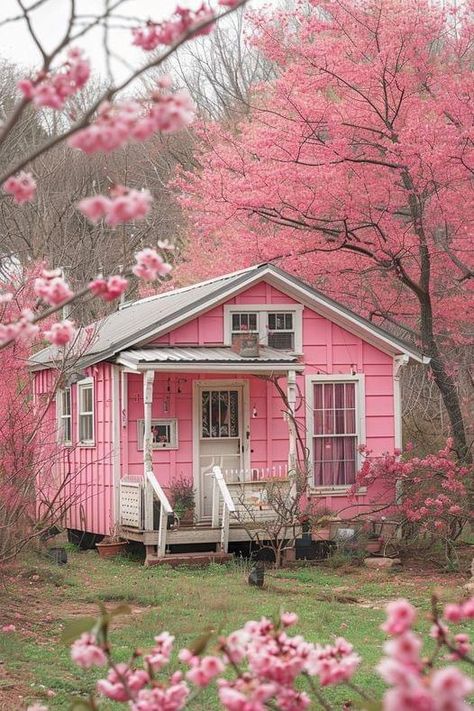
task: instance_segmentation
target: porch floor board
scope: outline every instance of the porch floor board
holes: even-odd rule
[[[211,526],[200,525],[193,527],[184,527],[177,529],[171,529],[167,531],[166,546],[194,544],[216,544],[220,542],[221,538],[221,528],[212,528]],[[121,526],[121,535],[128,540],[140,542],[146,545],[156,545],[158,538],[158,531],[152,530],[145,531]],[[252,539],[247,530],[234,521],[229,528],[229,542],[235,543],[240,542],[250,542]]]

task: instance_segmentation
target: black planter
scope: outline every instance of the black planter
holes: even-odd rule
[[[53,547],[48,549],[48,557],[53,561],[59,565],[63,565],[67,564],[67,554],[66,550],[62,547]]]

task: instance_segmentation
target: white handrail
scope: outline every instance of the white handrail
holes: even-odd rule
[[[168,514],[172,513],[172,508],[170,503],[154,474],[153,471],[147,471],[146,475],[147,479],[160,502],[161,509],[157,543],[157,554],[158,558],[164,557],[166,553],[167,530],[168,522]]]
[[[174,512],[169,501],[154,474],[153,471],[147,471],[147,478],[160,502],[161,505],[165,513],[168,514]]]
[[[234,502],[232,498],[221,470],[220,466],[214,466],[212,471],[213,471],[214,480],[216,481],[221,494],[224,501],[230,512],[234,512],[236,511]]]

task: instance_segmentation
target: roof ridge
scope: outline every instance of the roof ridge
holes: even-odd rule
[[[253,271],[268,265],[268,263],[264,262],[242,269],[205,280],[201,281],[182,287],[157,294],[132,301],[126,302],[121,305],[118,310],[120,311],[142,303],[148,302],[179,293],[184,293],[194,288],[203,286],[237,276],[245,273],[249,273]]]

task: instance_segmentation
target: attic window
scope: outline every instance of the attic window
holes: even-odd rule
[[[284,350],[293,351],[295,339],[294,328],[294,322],[293,313],[289,312],[270,312],[268,315],[268,346],[278,350]]]
[[[225,331],[225,345],[233,345],[237,335],[253,333],[258,334],[260,344],[278,350],[302,354],[302,323],[303,305],[296,303],[286,304],[252,304],[248,311],[239,304],[229,304],[224,307]]]
[[[257,333],[259,332],[258,325],[258,313],[254,312],[234,312],[232,315],[232,329],[231,333],[232,339],[232,345],[237,336],[242,334]]]

